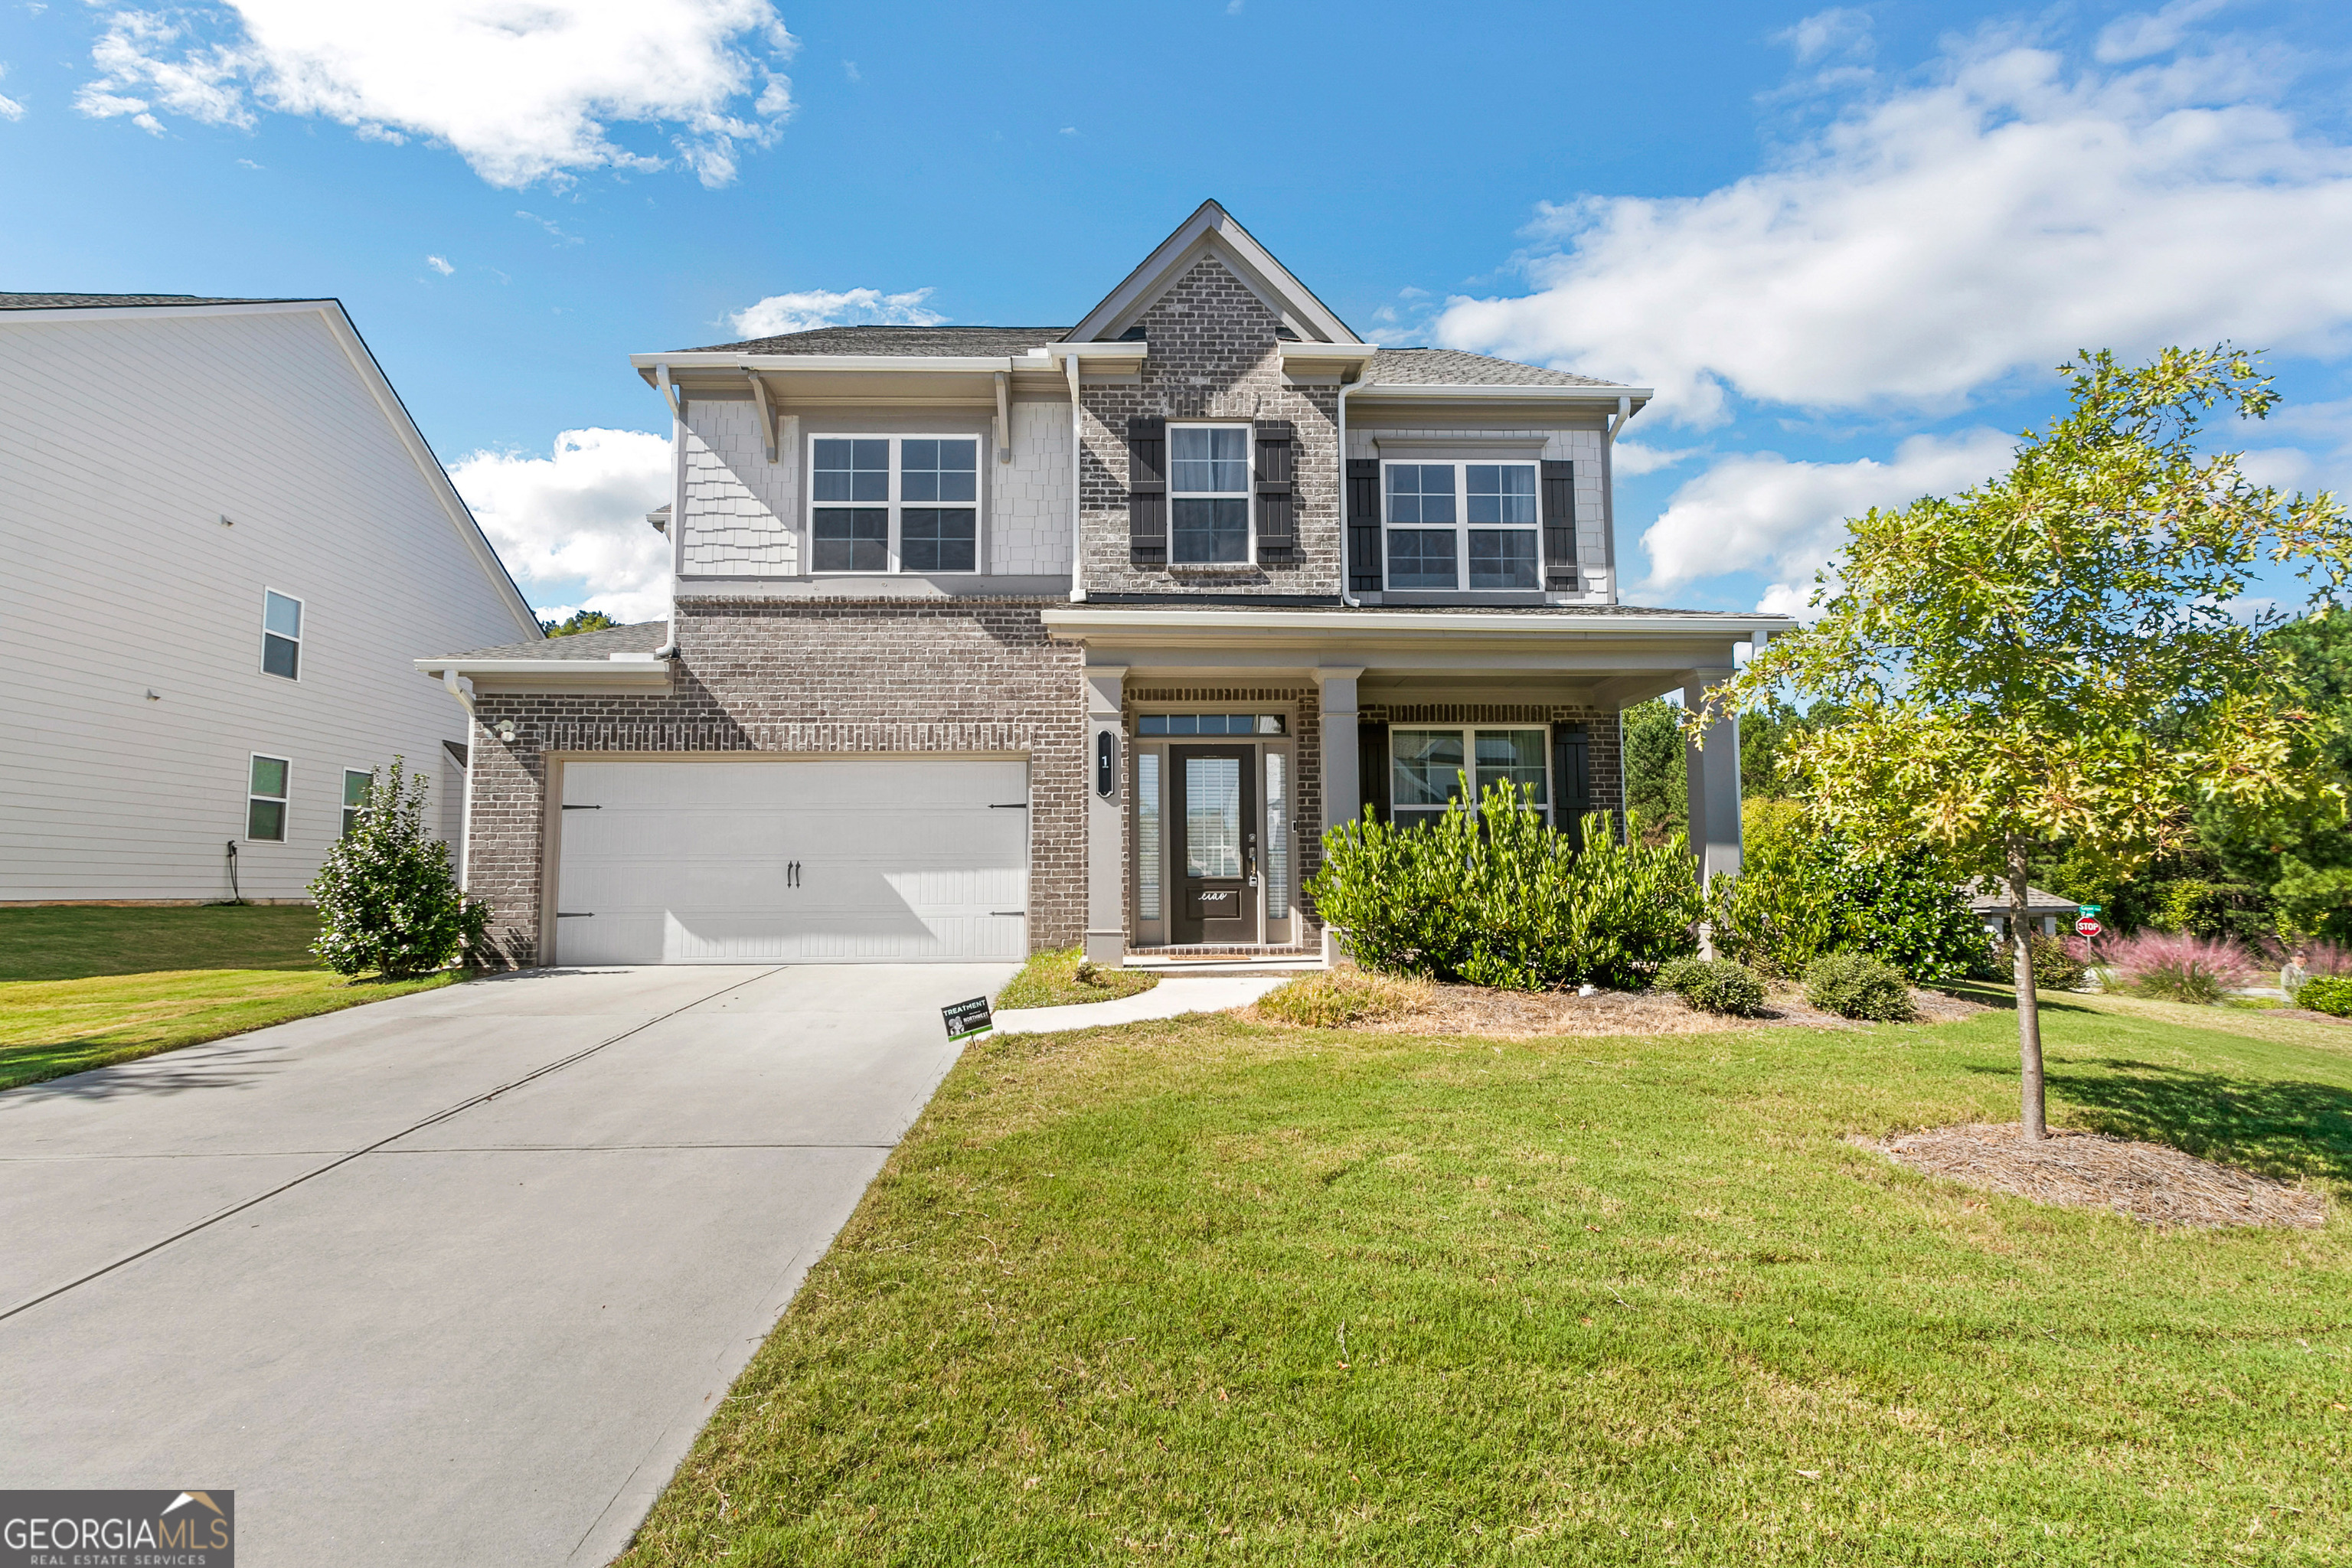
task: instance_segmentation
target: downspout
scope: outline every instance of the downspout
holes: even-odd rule
[[[1633,415],[1631,401],[1629,396],[1621,396],[1618,400],[1617,413],[1608,425],[1606,431],[1606,440],[1609,445],[1613,445],[1621,430]]]
[[[668,635],[664,644],[654,652],[655,659],[676,659],[678,656],[676,593],[677,566],[685,536],[687,510],[684,504],[684,443],[688,433],[682,401],[675,390],[667,362],[656,364],[656,385],[673,415],[673,525],[669,540],[673,556],[673,590]]]
[[[1360,385],[1363,370],[1360,368],[1355,381],[1344,382],[1339,385],[1337,400],[1338,489],[1340,533],[1339,565],[1339,591],[1344,606],[1360,608],[1360,602],[1349,592],[1349,527],[1347,515],[1348,497],[1347,400],[1349,394]]]
[[[1080,373],[1078,358],[1075,353],[1065,354],[1066,372],[1072,405],[1072,481],[1073,518],[1071,603],[1084,603],[1087,597],[1082,577],[1083,515],[1080,484],[1083,412],[1080,398]]]

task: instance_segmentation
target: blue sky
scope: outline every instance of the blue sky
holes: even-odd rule
[[[1852,511],[1970,483],[1999,468],[2011,433],[2053,411],[2051,366],[2079,344],[2145,349],[2228,337],[2273,350],[2290,407],[2243,442],[2280,483],[2341,485],[2351,455],[2352,7],[2322,0],[2205,0],[2023,8],[1916,0],[1830,9],[1760,5],[1310,5],[1258,0],[1124,5],[770,5],[763,0],[417,0],[392,8],[271,0],[181,10],[6,0],[0,16],[0,289],[341,297],[536,603],[658,614],[658,560],[641,512],[665,491],[661,406],[625,365],[628,353],[721,341],[755,326],[891,318],[1044,325],[1072,321],[1204,196],[1215,195],[1359,331],[1388,342],[1448,343],[1655,384],[1663,395],[1627,432],[1618,519],[1628,598],[1709,607],[1792,606]]]

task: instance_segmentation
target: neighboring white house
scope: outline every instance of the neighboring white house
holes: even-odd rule
[[[338,301],[221,300],[188,297],[0,294],[0,902],[214,900],[238,889],[248,899],[298,900],[341,826],[349,794],[397,754],[433,781],[438,830],[455,842],[463,832],[465,713],[414,675],[413,649],[538,637],[539,626]]]

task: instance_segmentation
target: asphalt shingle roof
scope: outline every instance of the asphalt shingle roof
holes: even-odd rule
[[[531,641],[475,649],[459,654],[436,656],[466,659],[557,659],[604,658],[613,653],[650,653],[661,647],[668,638],[668,622],[654,621]]]
[[[1963,884],[1961,890],[1974,913],[2004,913],[2008,910],[2010,894],[2006,884],[1979,878]],[[2080,903],[2028,885],[2028,911],[2036,916],[2053,913],[2073,914],[2079,911]]]
[[[685,352],[736,352],[750,354],[889,354],[1000,357],[1022,354],[1033,348],[1062,340],[1066,327],[1022,327],[859,325],[830,327],[716,345]]]
[[[165,294],[107,294],[0,292],[0,310],[36,310],[283,302],[278,300]]]
[[[1577,374],[1541,368],[1497,358],[1450,349],[1413,348],[1382,348],[1374,355],[1364,378],[1366,384],[1394,385],[1561,385],[1602,386],[1620,384]]]

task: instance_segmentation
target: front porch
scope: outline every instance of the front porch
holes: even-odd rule
[[[1783,617],[1625,610],[1370,609],[1086,605],[1045,613],[1052,635],[1085,646],[1091,789],[1088,801],[1086,953],[1095,963],[1193,972],[1196,966],[1271,968],[1331,961],[1322,930],[1299,889],[1318,866],[1321,833],[1370,809],[1387,821],[1442,811],[1466,773],[1475,790],[1503,780],[1519,786],[1550,821],[1570,827],[1593,811],[1622,824],[1622,779],[1617,717],[1622,707],[1678,689],[1691,701],[1734,672],[1736,647],[1789,626]],[[1736,869],[1740,860],[1737,721],[1724,721],[1688,754],[1693,844],[1707,875]]]

